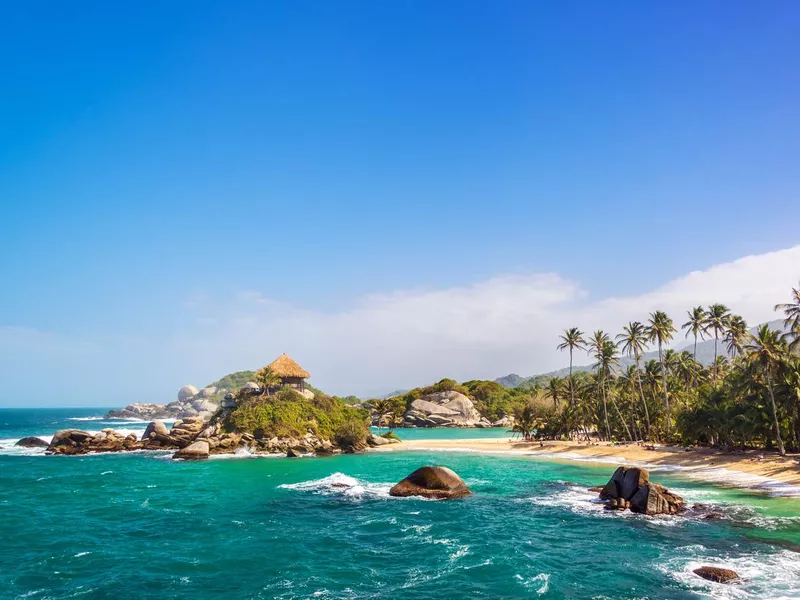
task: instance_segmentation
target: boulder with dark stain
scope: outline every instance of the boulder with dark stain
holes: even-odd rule
[[[452,499],[459,498],[472,494],[463,480],[455,472],[448,468],[440,466],[426,466],[418,469],[390,489],[390,495],[402,497],[409,496],[418,496],[436,499]]]
[[[49,446],[49,444],[43,440],[37,437],[25,437],[16,442],[15,446],[19,447],[32,448],[45,448]]]

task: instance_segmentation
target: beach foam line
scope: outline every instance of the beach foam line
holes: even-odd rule
[[[648,462],[628,460],[624,455],[614,456],[589,456],[572,452],[555,452],[516,450],[500,448],[496,449],[479,449],[467,447],[428,447],[417,445],[411,448],[399,448],[383,447],[373,450],[403,451],[442,452],[538,457],[548,460],[564,460],[587,463],[640,466],[654,472],[669,472],[694,480],[715,483],[765,494],[770,496],[800,498],[800,486],[784,482],[777,479],[724,467],[689,466],[677,464],[653,464]]]

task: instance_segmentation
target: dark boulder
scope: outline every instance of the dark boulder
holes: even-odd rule
[[[455,472],[448,468],[439,466],[424,466],[415,471],[390,489],[390,495],[402,497],[411,496],[418,496],[436,499],[452,499],[459,498],[472,494],[463,480]]]
[[[740,576],[734,571],[724,568],[709,566],[702,566],[692,571],[697,575],[707,580],[719,583],[728,583],[740,579]]]
[[[609,481],[600,491],[599,495],[600,499],[607,501],[607,508],[623,510],[628,509],[634,512],[650,515],[661,514],[676,514],[684,509],[684,502],[682,498],[670,492],[664,487],[649,481],[649,473],[646,469],[638,467],[620,466],[616,470]]]
[[[676,514],[685,508],[684,500],[679,496],[671,492],[663,486],[651,482],[639,489],[630,500],[630,510],[634,512],[648,515],[665,514]]]
[[[57,432],[53,437],[49,446],[55,447],[63,445],[70,445],[83,444],[91,438],[94,437],[89,433],[81,430],[71,429],[65,429]]]
[[[49,444],[43,440],[37,437],[25,437],[16,442],[14,446],[29,448],[44,448],[49,446]]]

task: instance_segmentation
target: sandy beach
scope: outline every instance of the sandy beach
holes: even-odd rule
[[[412,440],[381,447],[379,451],[467,451],[504,454],[539,455],[543,458],[573,460],[603,463],[634,463],[655,469],[664,468],[678,468],[689,477],[730,484],[738,487],[755,488],[783,495],[800,496],[800,456],[781,457],[776,454],[753,451],[741,453],[725,453],[709,449],[690,449],[655,445],[654,451],[635,444],[623,445],[612,445],[605,443],[591,444],[559,441],[529,442],[504,438],[483,439]]]

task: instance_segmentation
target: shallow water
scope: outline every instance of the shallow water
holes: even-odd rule
[[[0,598],[103,598],[120,592],[146,598],[372,598],[376,597],[593,598],[800,598],[800,499],[771,497],[682,480],[674,474],[658,474],[658,479],[693,502],[712,503],[729,518],[721,520],[679,517],[650,518],[604,511],[585,488],[605,482],[613,467],[527,457],[409,452],[301,459],[261,458],[222,458],[196,463],[169,460],[169,454],[141,453],[70,457],[9,452],[0,458]],[[389,486],[420,465],[444,463],[457,470],[476,494],[453,503],[390,498]],[[700,563],[731,566],[747,579],[743,585],[727,586],[705,582],[690,573]],[[7,411],[0,411],[0,432],[10,433]],[[14,429],[16,438],[40,432]],[[51,416],[34,418],[42,429]]]

